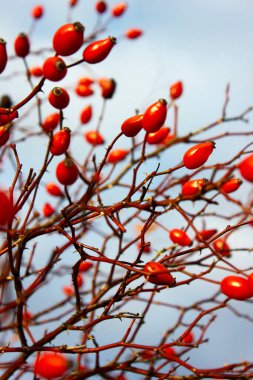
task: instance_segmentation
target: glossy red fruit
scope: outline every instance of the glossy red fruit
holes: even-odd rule
[[[244,300],[249,298],[253,296],[253,292],[251,288],[247,279],[243,277],[237,276],[227,276],[221,281],[220,286],[221,292],[230,298],[238,300]]]
[[[167,103],[165,99],[159,99],[158,101],[148,107],[144,113],[143,118],[142,125],[145,131],[153,133],[159,130],[163,125],[165,121],[167,113]]]
[[[161,349],[161,353],[165,358],[170,360],[174,360],[175,356],[176,356],[176,352],[174,348],[169,346],[166,346],[166,344],[164,345],[159,349]]]
[[[222,187],[221,185],[221,190],[226,193],[230,193],[235,191],[241,186],[242,182],[242,180],[237,178],[233,178],[223,183]]]
[[[90,270],[93,266],[93,263],[91,262],[86,261],[82,261],[79,266],[78,270],[80,271],[78,272],[86,272]]]
[[[69,3],[70,7],[73,7],[77,5],[78,1],[79,0],[69,0]]]
[[[53,379],[61,377],[61,379],[68,369],[68,361],[65,355],[61,353],[45,352],[46,353],[41,353],[37,358],[34,364],[34,373],[35,371],[36,376],[40,376],[46,379]]]
[[[150,253],[151,251],[151,246],[149,245],[145,245],[143,250],[142,252],[146,253]],[[137,246],[139,250],[143,248],[142,247],[141,241],[139,242],[138,242]]]
[[[253,273],[250,273],[248,277],[248,282],[252,292],[253,292]]]
[[[29,70],[29,74],[32,76],[37,77],[41,77],[43,75],[43,71],[41,67],[39,66],[34,66],[35,67],[31,67]]]
[[[170,128],[166,127],[163,127],[158,130],[158,131],[153,133],[149,133],[147,137],[147,143],[152,145],[154,144],[158,144],[162,143],[169,133],[170,132]]]
[[[91,96],[94,92],[92,88],[88,85],[78,84],[75,89],[75,93],[79,96],[82,97],[86,97]]]
[[[52,216],[55,212],[55,210],[51,205],[50,203],[45,203],[42,210],[43,214],[44,217],[48,217]]]
[[[6,43],[4,39],[0,38],[0,75],[3,72],[6,66],[8,59],[6,45]]]
[[[245,158],[239,163],[238,168],[242,177],[248,181],[251,182],[253,182],[253,154],[249,155]]]
[[[8,128],[5,126],[0,126],[0,146],[2,146],[6,144],[9,139],[10,135],[9,128]]]
[[[152,360],[154,358],[155,354],[153,351],[149,350],[142,350],[140,353],[140,357],[144,360]]]
[[[67,56],[71,55],[77,52],[81,47],[83,43],[84,26],[79,22],[69,23],[61,26],[55,33],[53,39],[53,45],[54,49],[58,55]]]
[[[4,126],[4,125],[8,124],[16,118],[18,117],[18,111],[13,111],[12,113],[5,115],[0,113],[0,126]]]
[[[67,73],[67,68],[65,62],[59,57],[55,56],[47,58],[44,62],[43,67],[43,74],[46,79],[53,81],[59,81],[65,77]]]
[[[194,342],[194,336],[192,331],[190,331],[185,337],[183,340],[183,343],[188,344],[190,344]]]
[[[108,38],[92,42],[92,43],[87,46],[83,52],[83,57],[84,61],[89,63],[92,64],[98,63],[104,60],[109,54],[113,47],[116,43],[116,38],[114,37],[109,36]]]
[[[58,87],[54,87],[49,94],[48,98],[49,102],[54,108],[59,109],[63,109],[67,107],[69,103],[70,99],[68,92],[63,88]]]
[[[114,79],[106,78],[100,78],[98,81],[98,83],[101,89],[101,96],[105,99],[111,99],[113,96],[115,92],[116,88],[116,83]]]
[[[202,190],[204,186],[208,183],[208,180],[204,179],[196,179],[194,180],[190,180],[184,183],[181,191],[182,195],[187,196],[193,196],[199,194]]]
[[[114,164],[118,162],[123,160],[127,155],[129,152],[129,150],[121,149],[114,149],[108,154],[107,161],[109,163]]]
[[[175,284],[175,280],[171,274],[166,267],[162,264],[158,262],[151,262],[153,261],[146,263],[143,270],[149,274],[144,275],[148,282],[158,285],[166,285],[170,286]]]
[[[5,226],[9,220],[12,215],[12,204],[9,196],[7,192],[3,190],[0,190],[0,206],[1,204],[0,211],[0,226]]]
[[[85,106],[82,110],[80,114],[80,121],[82,124],[86,124],[87,123],[91,120],[92,116],[92,106],[90,105],[86,105],[88,106]]]
[[[77,281],[77,285],[79,288],[83,286],[84,280],[83,282],[83,277],[79,274],[78,273],[76,280]]]
[[[63,195],[63,193],[58,185],[54,183],[51,182],[46,184],[46,189],[49,194],[56,197],[62,197]]]
[[[59,123],[60,119],[60,117],[58,113],[54,113],[47,116],[42,124],[42,129],[43,127],[44,131],[48,133],[55,129]]]
[[[122,15],[125,11],[127,7],[127,4],[124,2],[122,2],[117,4],[112,8],[111,13],[113,17],[118,17]]]
[[[63,293],[67,296],[70,297],[74,295],[75,293],[74,287],[70,285],[65,285],[62,289]]]
[[[165,138],[161,143],[161,144],[165,145],[172,140],[175,139],[175,135],[173,134],[168,134]]]
[[[230,248],[229,246],[224,239],[220,238],[219,238],[214,241],[213,246],[214,250],[218,252],[219,254],[223,256],[230,257],[231,255]]]
[[[84,137],[88,143],[92,144],[93,145],[100,145],[104,144],[104,139],[103,137],[100,133],[95,130],[92,130],[85,132]]]
[[[139,114],[141,115],[136,115],[129,118],[124,121],[121,126],[121,130],[124,135],[128,137],[133,137],[137,135],[141,130],[142,128],[143,114]]]
[[[172,100],[176,100],[177,99],[182,95],[183,91],[183,83],[180,81],[177,82],[171,85],[170,90],[170,96]]]
[[[183,161],[186,168],[190,169],[194,169],[198,168],[204,164],[206,162],[213,151],[215,147],[215,143],[212,141],[209,141],[195,145],[186,151],[183,157]]]
[[[171,239],[173,243],[178,244],[182,246],[190,246],[192,245],[192,241],[186,233],[185,231],[178,229],[172,229],[169,234],[170,238]]]
[[[35,19],[39,19],[43,16],[44,12],[44,10],[43,6],[39,5],[35,6],[33,9],[32,7],[31,16]]]
[[[105,1],[101,0],[99,1],[97,1],[95,5],[95,8],[97,12],[101,14],[105,12],[106,12],[107,8],[107,3]]]
[[[217,233],[217,229],[203,229],[205,230],[201,230],[196,236],[196,239],[200,242],[206,241],[208,240]]]
[[[52,146],[51,144],[50,152],[54,155],[58,156],[65,153],[69,147],[70,143],[71,133],[70,129],[66,127],[54,134],[52,141]]]
[[[79,173],[77,165],[76,165],[72,159],[68,158],[58,163],[58,164],[56,168],[56,176],[59,182],[65,186],[74,184],[78,178]]]
[[[89,86],[94,83],[94,80],[90,77],[81,77],[78,82],[78,84],[83,84],[81,85]]]
[[[24,33],[20,33],[16,38],[14,42],[14,46],[15,54],[20,57],[23,58],[24,58],[29,54],[30,48],[30,44],[28,36]]]
[[[135,39],[140,37],[143,33],[143,31],[141,29],[137,28],[130,28],[132,29],[128,29],[125,33],[125,36],[129,39]]]

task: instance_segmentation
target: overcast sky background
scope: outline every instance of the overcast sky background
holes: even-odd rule
[[[128,9],[123,18],[113,20],[104,36],[110,35],[121,36],[129,27],[138,27],[144,30],[143,38],[133,41],[119,40],[108,59],[92,69],[99,76],[113,77],[117,82],[117,96],[109,103],[104,123],[108,126],[107,134],[108,140],[116,134],[122,121],[133,114],[136,108],[141,110],[159,98],[168,98],[169,85],[179,80],[183,81],[185,90],[184,95],[179,101],[179,133],[185,133],[210,123],[220,117],[226,84],[231,83],[231,99],[228,110],[230,116],[234,116],[253,104],[253,51],[252,47],[253,29],[253,4],[250,0],[128,0]],[[211,341],[191,355],[191,362],[204,367],[220,365],[230,361],[253,360],[252,340],[253,336],[251,323],[234,318],[228,311],[219,312],[217,323],[210,330]],[[28,32],[31,24],[30,10],[38,2],[30,0],[10,0],[1,2],[0,36],[6,40],[9,54],[13,54],[13,41],[19,32]],[[45,18],[39,21],[32,36],[32,49],[48,46],[56,29],[67,20],[67,0],[41,1],[39,3],[45,6]],[[79,0],[80,4],[72,13],[72,20],[82,22],[86,27],[86,34],[90,33],[96,19],[93,9],[95,0]],[[17,75],[14,82],[0,80],[1,93],[9,92],[16,104],[30,91],[24,77]],[[170,316],[164,312],[160,315],[152,314],[148,330],[145,330],[145,340],[148,344],[156,332],[163,331]],[[33,164],[34,154],[42,158],[47,141],[41,143],[41,152],[37,145],[29,151],[27,146],[20,152],[26,173]],[[171,299],[176,301],[176,297],[184,297],[187,303],[191,291],[196,297],[201,290],[198,286],[193,285],[186,295],[185,289],[178,289]],[[237,150],[236,144],[229,145],[224,143],[223,148],[216,152],[216,156],[225,159]],[[86,65],[74,69],[68,74],[66,83],[73,83],[78,73],[88,74]],[[23,70],[22,61],[15,60],[9,64],[4,75]],[[77,122],[79,110],[75,112],[66,110],[66,117]],[[27,58],[30,65],[41,64],[41,57],[32,56]],[[251,310],[245,302],[235,301],[234,305],[241,310]],[[242,237],[252,243],[252,231],[247,229]],[[111,331],[108,327],[108,331],[103,330],[105,343],[110,337]],[[231,130],[238,130],[240,124],[231,124]],[[52,84],[46,83],[45,94],[52,88]],[[247,254],[247,266],[253,259]],[[251,121],[247,128],[252,129]],[[116,1],[107,1],[112,5]],[[80,58],[80,52],[75,56]]]

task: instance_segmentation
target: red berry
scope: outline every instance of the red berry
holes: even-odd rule
[[[176,100],[177,99],[182,95],[183,91],[183,83],[180,81],[177,82],[172,85],[171,84],[170,91],[170,96],[172,100]]]
[[[251,182],[253,182],[253,153],[245,158],[239,163],[238,168],[242,177],[248,181]]]
[[[3,126],[9,123],[13,120],[18,117],[18,111],[13,111],[12,113],[5,115],[0,113],[0,126]]]
[[[107,9],[107,5],[105,1],[101,0],[99,1],[97,1],[96,5],[95,3],[95,8],[97,12],[101,14],[105,12]]]
[[[208,240],[217,233],[217,229],[206,229],[201,231],[196,235],[196,239],[200,242],[206,241]]]
[[[78,1],[79,0],[69,0],[69,3],[70,7],[73,7],[77,5]]]
[[[109,36],[108,38],[101,40],[95,41],[88,45],[83,52],[83,57],[84,61],[89,63],[92,64],[98,63],[104,60],[109,54],[111,50],[116,43],[116,39],[115,37],[111,37]]]
[[[72,23],[66,24],[60,27],[55,33],[53,39],[53,46],[55,50],[58,55],[67,56],[71,55],[78,51],[81,47],[83,43],[83,39],[84,29],[83,25],[79,22]]]
[[[167,113],[167,103],[165,99],[161,99],[156,102],[148,107],[144,113],[143,118],[142,125],[145,131],[149,132],[153,132],[152,133],[157,131],[161,128],[165,121]]]
[[[63,195],[63,193],[58,185],[54,183],[47,183],[46,185],[46,189],[49,194],[53,196],[60,197],[64,196]]]
[[[55,129],[59,123],[60,118],[58,113],[54,113],[47,116],[42,124],[42,129],[43,127],[44,131],[48,133]]]
[[[69,297],[74,295],[75,294],[74,287],[70,285],[65,285],[62,289],[63,293],[67,296]]]
[[[55,212],[55,210],[49,203],[45,203],[43,207],[43,210],[42,210],[44,217],[48,217],[52,216]]]
[[[142,350],[140,353],[141,358],[144,360],[149,360],[153,359],[155,355],[153,351],[149,350]]]
[[[10,136],[9,130],[10,129],[5,126],[0,126],[0,146],[1,146],[5,145],[7,141],[8,141]]]
[[[219,238],[214,241],[213,246],[214,250],[218,252],[219,254],[223,256],[230,257],[231,255],[230,248],[229,246],[224,239],[220,238]]]
[[[113,97],[116,87],[116,83],[114,79],[106,78],[102,78],[98,80],[98,83],[101,89],[101,96],[105,99],[110,99]]]
[[[253,273],[250,273],[248,277],[248,282],[250,287],[253,293]]]
[[[0,38],[0,75],[3,72],[6,66],[8,58],[7,54],[6,43],[4,39]]]
[[[118,162],[123,160],[127,155],[129,152],[128,150],[122,149],[114,149],[116,150],[112,150],[108,155],[107,160],[108,163],[114,164]]]
[[[41,77],[43,75],[43,71],[41,67],[39,66],[35,66],[29,69],[29,74],[32,76],[37,77]]]
[[[230,193],[235,191],[239,188],[242,183],[241,179],[236,178],[232,178],[224,183],[223,184],[221,187],[221,190],[226,193]]]
[[[91,120],[92,116],[92,109],[91,105],[88,105],[84,107],[81,112],[80,116],[80,120],[82,124],[86,124],[87,123]]]
[[[44,9],[43,6],[39,5],[36,6],[32,9],[31,14],[34,19],[38,19],[42,17],[44,13]]]
[[[79,274],[78,274],[76,279],[77,283],[77,285],[79,288],[82,287],[83,283],[83,277]]]
[[[58,164],[56,168],[56,176],[59,182],[64,185],[66,186],[68,185],[72,185],[78,178],[79,173],[77,165],[74,163],[72,159],[69,158],[64,160],[59,163]]]
[[[25,33],[20,33],[16,38],[14,42],[14,48],[16,55],[22,58],[24,58],[29,54],[30,48],[30,43],[28,37]]]
[[[194,340],[194,336],[191,330],[185,337],[183,340],[184,343],[187,344],[191,344]]]
[[[82,84],[83,85],[88,86],[94,83],[94,80],[92,78],[88,77],[83,77],[79,79],[78,84]]]
[[[54,108],[59,109],[63,109],[67,107],[69,103],[70,99],[68,92],[63,88],[58,87],[54,87],[49,94],[48,98],[49,102]]]
[[[215,147],[215,143],[212,141],[207,141],[209,142],[202,143],[195,145],[186,151],[186,152],[183,157],[183,161],[186,168],[190,169],[194,169],[198,168],[204,164],[206,162],[213,151]]]
[[[137,135],[141,130],[142,128],[143,114],[141,114],[139,115],[133,116],[127,119],[123,122],[121,126],[121,130],[124,135],[128,137],[133,137]]]
[[[70,144],[70,134],[71,132],[69,128],[63,128],[63,129],[59,131],[53,136],[52,143],[50,150],[50,151],[52,154],[57,156],[62,154],[66,152]]]
[[[169,234],[170,238],[171,239],[173,243],[178,244],[182,246],[190,246],[192,245],[192,241],[188,236],[185,231],[178,229],[172,229]]]
[[[65,77],[67,72],[67,68],[65,63],[60,57],[54,56],[46,59],[43,65],[43,74],[46,79],[53,81],[59,81]]]
[[[149,245],[145,245],[143,251],[145,253],[150,253],[151,251],[151,246]],[[141,241],[139,242],[138,242],[137,246],[139,250],[142,249],[142,245]]]
[[[168,134],[165,138],[165,139],[160,143],[164,145],[167,144],[167,143],[175,138],[175,135],[173,134]]]
[[[163,127],[158,130],[158,131],[153,133],[149,133],[147,137],[147,143],[152,145],[153,144],[158,144],[162,143],[169,133],[170,132],[170,128],[166,127]]]
[[[135,39],[139,37],[143,34],[143,31],[141,29],[135,28],[130,28],[132,29],[128,29],[125,33],[125,36],[129,39]]]
[[[46,353],[41,353],[37,358],[34,364],[34,371],[36,375],[36,376],[40,376],[50,380],[53,379],[57,378],[62,377],[68,369],[68,361],[65,355],[61,353],[56,353],[44,352]]]
[[[93,89],[89,86],[88,85],[78,84],[75,89],[76,94],[81,97],[86,97],[92,95],[94,93]]]
[[[161,348],[161,352],[164,357],[170,360],[174,360],[175,356],[176,356],[176,352],[174,348],[169,346],[163,345]]]
[[[221,292],[230,298],[238,300],[244,300],[249,298],[253,296],[253,292],[251,288],[247,279],[242,277],[236,276],[227,276],[221,281],[220,286]]]
[[[153,261],[146,263],[143,270],[149,274],[144,275],[148,282],[158,285],[170,285],[168,286],[174,285],[175,281],[175,280],[171,274],[166,267],[162,264],[158,262],[151,262]]]
[[[84,272],[88,271],[93,267],[93,263],[91,262],[86,261],[82,261],[79,266],[79,272]]]
[[[0,206],[1,204],[0,211],[0,226],[5,226],[9,220],[12,215],[12,204],[8,194],[6,191],[0,190]]]
[[[204,179],[196,179],[194,180],[190,180],[184,183],[182,187],[182,192],[181,190],[182,195],[187,196],[193,196],[201,192],[203,188],[208,181]]]
[[[113,17],[118,17],[122,15],[125,11],[127,7],[127,4],[125,2],[121,2],[121,3],[116,4],[112,9],[111,13]]]
[[[87,131],[84,135],[84,139],[85,138],[87,142],[93,145],[100,145],[104,144],[104,139],[102,135],[98,132],[94,130],[89,130],[91,131]]]

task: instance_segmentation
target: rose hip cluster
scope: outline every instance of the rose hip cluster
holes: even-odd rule
[[[35,24],[47,14],[45,7],[37,4],[31,11],[32,25],[30,33],[19,33],[14,42],[15,59],[25,64],[25,75],[33,90],[20,103],[13,105],[11,99],[2,97],[0,108],[0,145],[2,157],[11,149],[16,160],[17,170],[10,189],[0,188],[0,229],[6,238],[1,246],[1,255],[8,256],[1,279],[3,286],[1,311],[5,310],[13,312],[12,326],[20,342],[20,347],[13,347],[11,338],[1,352],[18,352],[22,354],[16,361],[3,367],[6,380],[20,369],[31,372],[34,378],[73,380],[98,376],[120,380],[127,380],[125,373],[135,373],[147,378],[169,378],[181,366],[191,372],[195,378],[211,378],[216,371],[195,368],[182,356],[206,342],[204,335],[213,319],[213,311],[226,306],[229,300],[244,301],[253,297],[253,273],[241,271],[232,265],[233,248],[228,239],[233,231],[249,223],[253,203],[245,205],[232,195],[243,186],[243,179],[249,184],[253,184],[253,154],[244,149],[229,162],[217,165],[212,158],[219,153],[219,139],[227,134],[211,138],[193,139],[204,131],[180,135],[177,129],[178,104],[184,92],[183,81],[177,81],[169,86],[168,99],[158,99],[124,120],[116,128],[115,138],[107,145],[106,135],[101,132],[105,106],[115,95],[117,86],[115,79],[94,74],[93,67],[103,61],[110,58],[111,52],[122,39],[135,40],[144,34],[140,28],[129,28],[119,37],[110,36],[98,38],[110,21],[121,18],[128,9],[127,2],[120,2],[110,6],[108,1],[98,0],[93,7],[99,21],[93,33],[88,36],[83,23],[69,21],[59,27],[52,37],[48,56],[44,58],[41,66],[29,66],[27,58],[33,51],[31,35]],[[38,175],[31,169],[27,179],[23,180],[18,150],[12,137],[21,124],[23,109],[33,98],[37,100],[39,137],[47,141],[45,158]],[[135,340],[152,305],[170,307],[180,313],[174,327],[168,328],[157,344],[149,346]],[[153,303],[156,295],[162,291],[173,293],[177,287],[188,285],[193,281],[210,282],[217,289],[214,297],[192,305],[192,309],[168,301]],[[41,312],[35,316],[27,310],[30,299],[40,287],[50,284],[50,277],[60,277],[64,271],[73,279],[60,289],[64,300],[46,310],[41,324]],[[216,197],[242,208],[237,225],[223,229],[206,226],[209,205],[217,206]],[[110,320],[132,319],[128,329],[119,342],[102,345],[92,334],[97,325]],[[55,246],[46,265],[38,269],[33,259],[36,254],[36,242],[26,257],[27,244],[39,237],[55,233],[66,239],[63,245]],[[81,131],[97,117],[92,103],[82,105],[77,128],[72,127],[72,120],[66,118],[65,112],[76,97],[81,101],[91,97],[99,89],[103,108],[96,128]],[[64,83],[71,68],[82,64],[89,69],[71,86],[56,84],[43,99],[55,110],[42,118],[42,103],[39,97],[45,83],[58,82]],[[144,163],[178,145],[183,143],[183,151],[174,151],[178,164],[173,166],[169,162],[163,171],[148,168],[144,176],[139,171]],[[43,337],[37,342],[31,327],[52,322],[46,315],[56,309],[60,312],[52,321],[61,320],[59,327],[43,331]],[[69,333],[80,332],[80,346],[58,345],[54,340],[62,333]],[[89,149],[82,163],[78,162],[73,147],[81,132]],[[159,249],[148,240],[153,228],[166,232],[166,238],[162,240],[163,248]],[[5,40],[0,38],[0,74],[4,72],[9,62]],[[59,267],[67,249],[80,256],[75,264]],[[132,300],[146,303],[142,314],[124,311]],[[36,198],[41,188],[52,201],[43,202],[41,214],[35,210]],[[119,351],[109,364],[102,365],[101,352],[115,348]],[[183,221],[182,225],[172,218],[169,226],[158,218],[169,215],[170,210],[176,212]],[[216,266],[221,270],[231,270],[230,274],[218,280],[208,277]],[[45,180],[51,163],[56,161],[55,180]],[[5,299],[4,293],[11,281],[16,296]],[[129,225],[137,220],[140,226],[132,240]],[[69,20],[73,9],[81,3],[77,0],[68,0]],[[216,369],[220,378],[229,378],[227,366]],[[192,311],[200,313],[190,322],[186,322],[183,316]],[[102,195],[112,189],[114,192],[107,204]],[[203,316],[211,314],[212,318],[207,324],[199,323]],[[174,127],[167,126],[167,121],[174,111]],[[82,358],[91,354],[96,356],[93,370],[90,359]],[[215,306],[207,312],[204,305],[212,301]],[[24,127],[19,129],[27,133],[24,138],[26,143],[30,135]],[[225,115],[207,129],[219,124],[225,119]],[[89,243],[91,232],[99,237]],[[30,355],[34,355],[32,363],[25,366]],[[167,365],[171,366],[167,374],[161,370]],[[66,303],[71,312],[60,310]],[[201,218],[201,227],[197,227],[197,217]],[[97,160],[96,152],[102,153],[102,158]],[[205,205],[197,211],[193,209],[200,204]],[[195,328],[201,331],[197,340]],[[128,348],[126,360],[121,359]],[[201,272],[191,271],[192,265]],[[104,270],[103,265],[111,267],[109,271]],[[223,212],[213,214],[218,218]],[[76,60],[81,48],[83,53]],[[122,147],[115,147],[120,140]],[[126,188],[126,195],[119,198]],[[35,87],[33,80],[39,80]],[[163,364],[155,365],[163,359]],[[117,249],[113,244],[117,240]],[[66,354],[72,354],[73,360]]]

